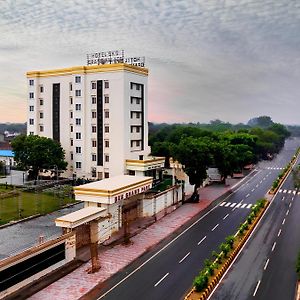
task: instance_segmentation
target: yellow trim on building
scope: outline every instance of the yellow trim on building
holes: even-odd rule
[[[164,157],[158,157],[153,159],[147,160],[136,160],[128,159],[126,160],[126,164],[135,165],[146,165],[160,163],[164,163],[165,159]]]
[[[109,191],[110,190],[106,190],[83,188],[75,187],[74,189],[75,195],[78,194],[94,195],[106,197],[107,196],[113,196],[119,194],[123,192],[126,192],[131,189],[135,189],[143,186],[147,184],[152,184],[153,180],[154,179],[147,179],[137,184],[137,183],[132,184],[116,189]]]
[[[143,75],[148,76],[148,69],[128,64],[122,63],[116,64],[96,65],[82,66],[78,66],[66,68],[49,70],[39,71],[30,71],[26,73],[27,78],[45,77],[58,76],[63,76],[77,74],[85,74],[94,73],[109,72],[126,71]]]

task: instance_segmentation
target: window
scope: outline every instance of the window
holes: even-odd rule
[[[43,119],[44,116],[43,112],[40,112],[40,119]]]
[[[34,106],[29,106],[29,111],[34,111]]]
[[[92,161],[96,161],[97,159],[96,154],[92,154]]]
[[[134,141],[132,139],[130,142],[130,146],[133,147],[134,145]]]
[[[92,111],[92,118],[96,118],[97,116],[97,115],[96,111]]]
[[[77,118],[75,119],[76,125],[79,125],[80,127],[81,123],[81,119],[79,118]]]
[[[109,126],[105,126],[105,133],[109,133]]]
[[[81,109],[81,104],[76,104],[75,107],[76,111],[80,111]]]
[[[105,140],[105,147],[108,148],[109,146],[109,141],[107,140]]]
[[[81,76],[75,76],[75,83],[81,83]]]
[[[32,86],[34,85],[34,80],[30,79],[29,81],[29,85]]]
[[[73,159],[73,152],[70,152],[70,157],[72,161]]]
[[[136,147],[139,147],[140,145],[140,140],[137,140],[136,143]]]
[[[73,103],[73,97],[70,97],[70,105],[74,104]]]
[[[107,103],[108,105],[109,101],[109,96],[105,95],[104,97],[105,101],[105,103]]]
[[[97,102],[96,101],[96,97],[94,96],[92,96],[92,104],[96,104]]]
[[[136,112],[136,118],[139,119],[141,114],[140,112]]]
[[[105,162],[109,162],[109,155],[106,154],[105,157]]]
[[[34,98],[34,93],[32,92],[29,93],[29,98],[32,99]]]
[[[91,87],[92,89],[96,89],[96,82],[91,82]]]
[[[39,128],[40,128],[40,132],[43,132],[44,130],[44,126],[41,125]]]
[[[96,133],[97,131],[97,127],[94,125],[92,125],[92,133]]]
[[[138,126],[136,126],[136,132],[139,133],[141,128]]]
[[[29,123],[30,125],[34,125],[34,119],[30,118],[32,119],[29,119]]]
[[[81,90],[76,90],[75,93],[76,97],[80,97],[81,95]]]
[[[39,99],[39,102],[41,106],[44,104],[43,99]]]
[[[96,140],[92,140],[92,147],[97,147],[97,145]]]
[[[79,140],[81,139],[81,133],[80,132],[76,132],[76,139]]]
[[[109,81],[104,81],[104,88],[107,88],[105,89],[109,88]]]
[[[76,162],[76,169],[81,169],[81,162]]]
[[[70,132],[73,132],[73,125],[71,125],[70,128]]]
[[[73,139],[70,139],[70,146],[73,146]]]
[[[105,111],[105,118],[109,118],[109,111]]]
[[[138,84],[136,84],[136,90],[140,90],[140,85]]]
[[[31,131],[29,134],[30,135],[34,135],[34,132]]]
[[[44,88],[43,85],[40,85],[40,93],[43,93],[44,92]]]
[[[105,172],[104,175],[105,178],[109,178],[109,173],[107,172]]]
[[[136,100],[136,104],[139,105],[140,103],[140,99],[137,98]]]
[[[69,90],[72,91],[72,83],[69,83]]]
[[[73,116],[73,111],[70,111],[70,117],[72,120]]]
[[[81,147],[75,147],[77,155],[78,154],[82,153],[81,152]]]

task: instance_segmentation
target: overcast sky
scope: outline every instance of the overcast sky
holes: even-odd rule
[[[300,0],[294,0],[166,0],[162,1],[142,0],[117,0],[99,1],[61,0],[57,1],[19,0],[12,1],[0,0],[0,122],[26,122],[27,104],[26,71],[59,68],[86,64],[86,54],[92,52],[121,49],[125,50],[126,56],[146,56],[146,64],[149,69],[149,120],[155,122],[207,122],[213,119],[219,119],[233,123],[246,122],[253,117],[263,115],[270,115],[274,121],[289,124],[300,124]]]

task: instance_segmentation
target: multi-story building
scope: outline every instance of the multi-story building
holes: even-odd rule
[[[65,151],[68,168],[66,175],[96,179],[100,179],[122,174],[139,175],[156,175],[157,169],[163,165],[163,158],[156,159],[147,157],[150,152],[148,145],[147,91],[148,69],[123,63],[83,66],[43,71],[31,71],[27,73],[28,87],[28,124],[27,128],[28,134],[46,136],[60,142]]]

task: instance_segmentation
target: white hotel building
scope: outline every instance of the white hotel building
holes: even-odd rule
[[[157,176],[157,170],[163,166],[163,158],[148,157],[150,150],[148,143],[147,92],[148,69],[122,63],[111,64],[83,66],[43,71],[33,71],[27,72],[28,88],[28,134],[38,135],[48,137],[60,142],[65,151],[66,159],[68,163],[68,169],[65,175],[70,176],[74,175],[92,179],[101,179],[123,174],[136,175]]]

